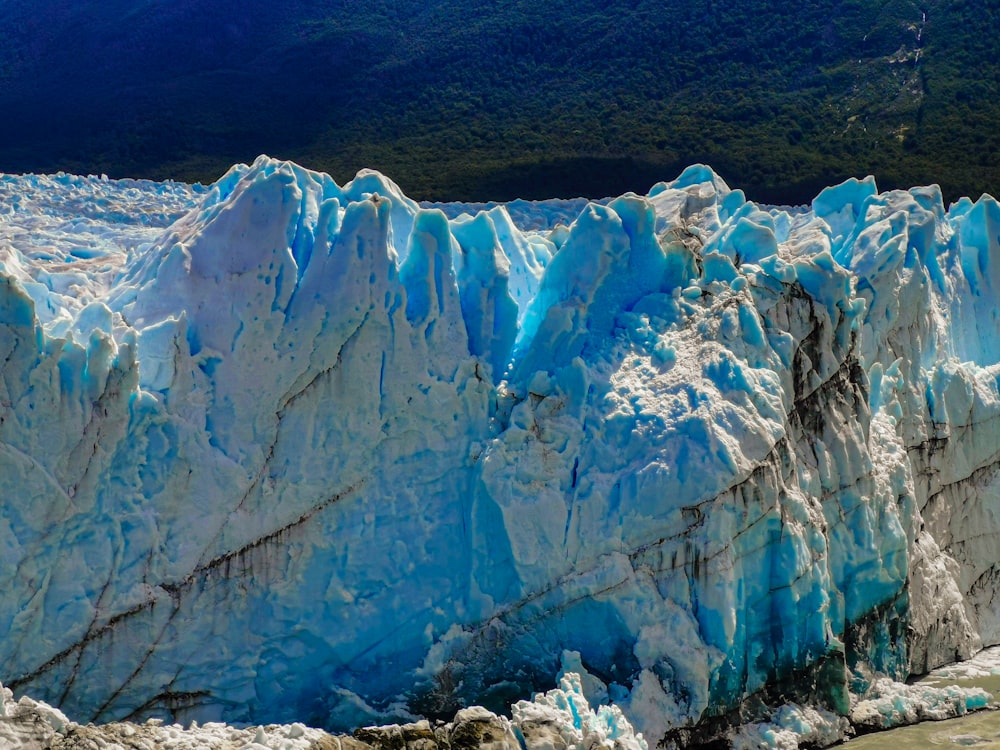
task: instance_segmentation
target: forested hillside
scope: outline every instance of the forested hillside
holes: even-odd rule
[[[876,174],[882,188],[938,181],[949,198],[1000,189],[1000,1],[991,0],[808,0],[804,2],[693,0],[498,0],[247,1],[107,0],[99,4],[44,0],[7,0],[0,13],[0,171],[68,171],[208,181],[232,163],[266,152],[326,170],[343,182],[364,165],[389,173],[409,194],[425,199],[496,199],[642,191],[694,161],[705,161],[757,200],[805,202],[822,186],[851,175]]]

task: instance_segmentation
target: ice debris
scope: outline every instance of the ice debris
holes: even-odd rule
[[[850,714],[851,724],[860,729],[883,729],[912,724],[928,720],[942,720],[963,715],[970,711],[985,708],[994,702],[992,696],[981,688],[964,688],[956,686],[935,687],[923,685],[907,685],[884,678],[878,678],[863,699],[854,700]]]
[[[439,750],[621,750],[648,750],[647,744],[615,707],[603,706],[595,713],[583,694],[579,676],[570,672],[563,677],[561,687],[514,705],[512,718],[501,717],[479,706],[461,709],[450,722],[421,720],[412,723],[362,727],[349,736],[335,736],[299,723],[238,728],[217,722],[193,723],[189,726],[165,725],[159,720],[149,720],[144,723],[118,722],[98,726],[77,724],[49,705],[23,697],[15,703],[11,691],[0,686],[0,745],[6,750],[66,750],[95,747],[128,748],[168,748],[172,750]]]
[[[518,701],[512,708],[512,718],[520,733],[528,750],[554,750],[559,747],[568,750],[592,750],[596,748],[607,748],[615,750],[648,750],[648,745],[641,734],[636,734],[618,706],[614,705],[600,705],[595,712],[585,697],[580,675],[571,672],[563,675],[557,688],[535,696],[532,701]]]
[[[732,750],[797,750],[801,747],[828,747],[842,741],[853,733],[847,719],[828,710],[792,704],[785,704],[776,710],[768,721],[746,724],[733,731],[727,739]]]

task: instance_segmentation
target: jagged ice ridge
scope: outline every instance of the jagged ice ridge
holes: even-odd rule
[[[614,701],[650,741],[697,742],[742,721],[765,719],[786,699],[844,717],[881,675],[900,679],[1000,642],[1000,421],[998,316],[1000,207],[990,196],[945,208],[936,187],[879,194],[871,178],[825,189],[805,212],[761,208],[700,165],[649,192],[584,205],[566,227],[567,204],[520,205],[521,229],[503,205],[472,214],[421,207],[380,174],[366,170],[342,188],[325,175],[265,157],[237,166],[210,188],[62,176],[0,176],[0,633],[0,680],[87,721],[168,716],[236,722],[304,722],[337,730],[373,721],[446,714],[472,702],[500,708],[549,686],[572,651],[596,701]]]

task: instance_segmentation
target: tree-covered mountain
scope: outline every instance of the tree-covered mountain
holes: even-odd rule
[[[426,199],[471,199],[612,194],[673,177],[682,165],[704,160],[759,201],[807,201],[819,187],[851,175],[875,174],[882,187],[938,182],[948,198],[1000,189],[1000,2],[990,0],[811,0],[794,4],[768,0],[668,0],[493,0],[396,0],[178,1],[148,0],[5,0],[0,12],[0,171],[71,171],[208,181],[231,164],[263,152],[300,161],[345,181],[361,166],[375,167],[395,177],[410,194]]]

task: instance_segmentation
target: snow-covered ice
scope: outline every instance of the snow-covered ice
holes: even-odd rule
[[[0,579],[0,680],[85,722],[159,716],[174,721],[307,724],[333,729],[446,714],[479,702],[497,710],[553,685],[568,652],[591,691],[617,706],[653,745],[755,722],[778,733],[809,725],[820,743],[886,685],[1000,643],[1000,305],[1000,205],[988,196],[945,208],[936,187],[880,193],[871,178],[827,188],[806,211],[759,207],[702,165],[650,190],[597,203],[422,208],[379,173],[364,171],[344,186],[299,166],[262,157],[207,188],[65,176],[0,177]]]

